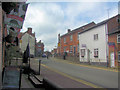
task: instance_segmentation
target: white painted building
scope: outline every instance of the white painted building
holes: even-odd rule
[[[100,64],[100,62],[105,63],[107,63],[108,48],[107,50],[108,46],[107,45],[108,40],[107,42],[108,37],[107,32],[107,25],[105,20],[104,22],[102,22],[93,27],[89,29],[85,30],[84,31],[79,33],[79,52],[80,62],[84,62],[97,63],[99,62]]]
[[[24,52],[25,51],[28,44],[29,42],[30,54],[31,55],[35,55],[35,36],[32,32],[32,29],[30,28],[28,28],[28,31],[24,33],[23,34],[21,38],[20,43],[19,45],[22,52],[23,54]]]

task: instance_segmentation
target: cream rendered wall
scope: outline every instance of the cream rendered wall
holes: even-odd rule
[[[79,48],[80,48],[79,50],[80,61],[87,62],[88,62],[87,49],[89,49],[91,53],[90,54],[90,61],[93,62],[99,62],[100,59],[100,62],[107,62],[106,56],[107,54],[106,48],[107,50],[106,45],[107,45],[106,38],[106,26],[104,23],[103,25],[96,27],[90,30],[80,34],[79,37]],[[96,49],[97,47],[99,51],[98,58],[95,58],[94,55],[94,49]],[[83,59],[81,56],[81,51],[80,49],[82,49],[84,48],[85,50],[85,56]],[[94,38],[94,34],[98,34],[98,40],[95,41]],[[84,47],[82,47],[82,44],[86,44],[86,48]]]
[[[25,33],[22,37],[21,41],[22,39],[22,43],[20,43],[20,47],[23,54],[24,52],[25,51],[29,41],[30,53],[30,54],[35,55],[35,37],[32,36],[27,33]]]

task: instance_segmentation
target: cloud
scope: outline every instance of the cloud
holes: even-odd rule
[[[118,11],[117,10],[117,3],[97,2],[78,2],[80,3],[71,2],[63,3],[65,2],[54,3],[40,2],[42,3],[35,2],[31,2],[28,7],[28,8],[25,19],[24,25],[22,31],[26,31],[28,27],[32,27],[33,28],[33,32],[35,32],[37,40],[37,41],[42,40],[45,45],[45,50],[50,50],[57,46],[57,37],[59,33],[62,35],[67,32],[68,27],[69,28],[73,30],[74,29],[91,22],[94,21],[97,23],[108,18],[107,8],[108,10],[110,7],[109,14],[110,17],[116,15]]]

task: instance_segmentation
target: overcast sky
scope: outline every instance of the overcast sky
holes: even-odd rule
[[[102,0],[97,0],[97,3],[95,0],[91,0],[95,2],[81,2],[84,0],[82,0],[79,2],[51,2],[53,1],[46,2],[38,1],[38,0],[35,2],[27,0],[27,4],[28,2],[30,3],[27,10],[25,19],[24,23],[23,28],[21,31],[21,32],[25,32],[29,26],[30,27],[33,28],[33,32],[35,32],[37,41],[41,40],[44,44],[45,46],[45,50],[49,50],[50,51],[57,46],[58,38],[59,37],[57,37],[59,33],[62,35],[66,33],[68,28],[72,30],[86,24],[91,22],[93,21],[96,23],[98,23],[106,19],[108,19],[108,11],[109,13],[109,17],[110,17],[114,16],[118,14],[118,1],[120,0],[116,0],[116,2],[107,2],[109,1],[103,2],[99,2]]]

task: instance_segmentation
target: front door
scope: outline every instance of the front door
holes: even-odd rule
[[[74,47],[74,56],[76,53],[76,47]]]
[[[115,67],[115,59],[114,52],[111,52],[110,55],[111,67]]]

